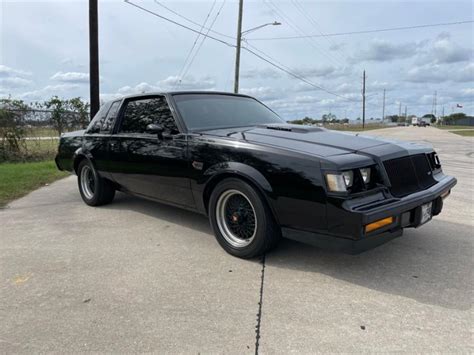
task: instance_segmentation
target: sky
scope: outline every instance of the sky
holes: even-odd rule
[[[241,58],[240,92],[258,98],[287,120],[308,117],[319,118],[324,114],[332,113],[341,118],[355,119],[362,116],[362,72],[366,71],[367,118],[382,117],[383,89],[387,90],[385,115],[404,113],[406,105],[408,115],[432,113],[435,91],[437,115],[461,111],[474,116],[474,40],[473,23],[361,34],[331,36],[329,34],[473,20],[473,3],[469,1],[361,1],[245,0],[243,16],[243,31],[274,21],[281,22],[280,26],[268,26],[244,35],[244,46],[287,71],[281,70],[244,49]],[[141,10],[123,1],[99,1],[100,93],[103,101],[134,93],[175,90],[204,90],[233,91],[238,1],[151,1],[129,0],[151,11],[198,30],[201,28],[167,10],[163,5],[198,24],[204,23],[214,31],[208,33],[228,44],[201,37],[196,42],[197,34]],[[64,98],[81,97],[88,101],[89,90],[88,43],[88,1],[6,1],[2,0],[0,11],[0,97],[11,97],[31,101],[45,100],[54,95]],[[271,39],[268,38],[320,35],[312,38]]]

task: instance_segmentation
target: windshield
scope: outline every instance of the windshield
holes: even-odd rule
[[[237,96],[218,94],[177,94],[173,96],[180,114],[189,130],[196,130],[226,128],[237,127],[251,126],[270,123],[285,123],[281,118],[263,104],[252,98]]]

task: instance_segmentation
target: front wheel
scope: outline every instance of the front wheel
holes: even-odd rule
[[[255,190],[252,186],[241,180],[233,178],[229,178],[222,181],[216,186],[211,195],[209,206],[209,214],[210,222],[218,242],[227,252],[235,256],[243,258],[251,258],[262,254],[276,246],[280,238],[281,232],[279,227],[275,222],[272,214],[268,206],[259,192]]]
[[[91,206],[98,206],[110,203],[114,199],[115,193],[115,189],[111,182],[99,176],[92,163],[85,159],[86,160],[81,161],[77,169],[78,183],[79,190],[82,198],[85,203]]]

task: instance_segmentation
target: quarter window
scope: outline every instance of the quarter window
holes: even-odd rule
[[[153,123],[161,125],[166,133],[170,134],[174,134],[179,132],[170,109],[166,101],[165,97],[155,97],[128,101],[124,112],[120,132],[125,133],[145,133],[148,125]]]
[[[106,114],[107,113],[111,103],[107,103],[100,107],[100,108],[88,126],[86,132],[90,134],[93,133],[99,133],[103,124],[105,120]]]
[[[103,123],[101,128],[101,132],[105,133],[109,133],[112,131],[116,116],[120,107],[120,101],[116,101],[112,103],[112,104]]]

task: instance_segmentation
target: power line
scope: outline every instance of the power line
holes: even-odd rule
[[[243,49],[252,54],[256,57],[291,76],[300,80],[315,88],[323,91],[327,93],[351,102],[358,102],[358,101],[347,98],[322,87],[297,74],[296,74],[280,65],[273,62],[265,58],[257,53],[246,47],[242,46]],[[203,37],[209,38],[233,48],[237,47],[236,46],[213,36],[208,35],[194,29],[190,27],[177,22],[166,17],[158,14],[152,11],[133,3],[128,0],[123,0],[127,3],[141,10],[178,26],[189,30],[195,33],[200,33]]]
[[[300,33],[302,38],[306,39],[309,44],[319,53],[320,52],[325,56],[335,61],[339,61],[339,64],[345,67],[345,63],[341,62],[338,58],[332,55],[323,48],[321,47],[308,36],[301,28],[301,27],[294,23],[294,21],[279,8],[276,3],[274,3],[270,0],[264,2],[270,9],[273,13],[280,17],[284,19],[285,23],[289,25],[296,33]]]
[[[204,35],[203,33],[197,30],[185,25],[170,19],[157,13],[147,9],[132,2],[128,0],[124,0],[124,2],[152,15],[174,24],[178,26],[186,29],[198,34]],[[218,38],[214,36],[209,35],[205,35],[205,37],[210,38],[216,41],[231,47],[235,47],[235,45]]]
[[[358,101],[350,99],[338,94],[328,90],[323,87],[316,84],[299,75],[294,73],[280,65],[273,62],[267,59],[248,48],[244,46],[242,46],[242,48],[257,57],[271,65],[293,77],[298,79],[317,89],[321,90],[325,92],[351,102],[358,102]]]
[[[356,31],[334,33],[318,34],[298,36],[271,37],[252,38],[248,38],[248,40],[256,41],[259,40],[280,40],[299,39],[306,38],[329,37],[352,35],[372,33],[393,31],[406,30],[422,28],[437,27],[444,26],[461,25],[463,24],[474,23],[474,20],[467,20],[465,21],[448,22],[442,23],[428,24],[388,28],[368,30]]]
[[[224,0],[221,5],[216,14],[210,26],[205,35],[202,36],[202,39],[198,47],[190,61],[187,67],[182,76],[183,79],[186,75],[200,50],[210,31],[214,25],[217,19],[221,12],[221,11],[225,4],[226,0]]]
[[[214,0],[214,1],[205,19],[205,20],[202,24],[199,31],[201,33],[198,33],[186,57],[182,67],[178,75],[178,81],[176,85],[178,87],[184,75],[183,74],[188,63],[189,58],[190,58],[197,43],[209,18],[211,13],[215,6],[217,0]]]
[[[296,0],[292,0],[292,3],[299,13],[303,15],[309,23],[315,27],[319,34],[321,34],[324,38],[329,44],[330,45],[335,46],[336,51],[338,52],[342,59],[345,59],[340,50],[331,39],[331,38],[326,36],[325,33],[322,32],[321,28],[315,18],[312,16],[310,11],[305,11],[305,9],[302,3],[301,3]]]
[[[202,26],[199,23],[181,14],[166,6],[160,2],[156,0],[155,1],[155,3],[163,8],[164,8],[175,15],[187,21],[188,22],[193,24],[197,26]],[[209,28],[204,27],[204,29],[216,34],[230,39],[234,39],[235,41],[235,37],[216,31]]]

